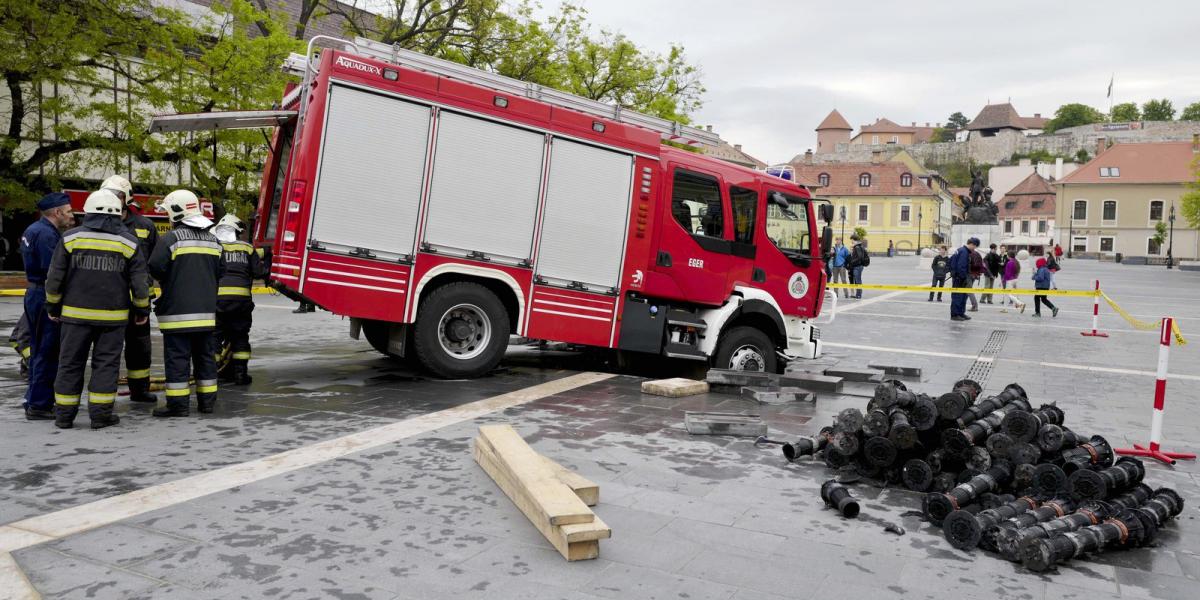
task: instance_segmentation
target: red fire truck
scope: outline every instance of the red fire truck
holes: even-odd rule
[[[826,295],[822,249],[830,242],[832,206],[819,203],[799,184],[661,143],[664,138],[693,145],[719,142],[715,134],[359,38],[345,44],[349,51],[330,49],[288,59],[304,75],[302,84],[289,88],[278,110],[159,116],[150,128],[161,132],[242,127],[275,127],[273,146],[264,171],[253,242],[271,251],[270,279],[281,292],[350,318],[351,333],[388,355],[417,358],[424,367],[442,377],[476,377],[497,366],[512,336],[708,362],[722,368],[777,371],[789,358],[816,358],[822,353],[819,331],[814,324]],[[817,214],[827,223],[819,233]]]

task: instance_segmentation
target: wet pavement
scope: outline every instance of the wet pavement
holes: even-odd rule
[[[45,598],[923,598],[1194,598],[1200,575],[1200,468],[1189,462],[1172,469],[1148,464],[1148,482],[1175,487],[1189,504],[1153,548],[1110,553],[1039,576],[979,551],[957,551],[917,515],[919,496],[903,490],[854,487],[863,502],[862,516],[849,521],[822,507],[817,488],[831,475],[820,463],[785,463],[776,447],[756,448],[750,439],[687,435],[682,426],[684,410],[752,410],[765,416],[774,438],[813,433],[841,408],[866,404],[854,385],[843,395],[820,394],[816,403],[766,407],[723,393],[674,399],[640,395],[640,377],[618,372],[613,377],[234,487],[15,551],[12,557]],[[595,356],[513,349],[497,374],[471,381],[438,381],[377,355],[365,342],[348,338],[346,321],[326,313],[294,315],[283,298],[260,297],[254,332],[253,385],[222,388],[217,414],[162,421],[148,416],[149,409],[118,400],[120,426],[91,432],[82,413],[74,431],[23,421],[14,353],[0,356],[0,526],[347,436],[386,429],[592,370],[610,370]],[[1101,340],[1079,336],[1091,323],[1091,301],[1064,297],[1060,317],[1041,319],[983,304],[968,324],[948,321],[949,301],[928,303],[921,295],[868,292],[822,329],[828,356],[796,368],[877,363],[921,367],[924,373],[909,388],[939,394],[968,372],[993,330],[1007,333],[984,384],[991,393],[1016,380],[1036,403],[1057,401],[1074,429],[1105,435],[1116,446],[1142,442],[1147,435],[1158,341],[1154,332],[1137,331],[1103,306],[1102,327],[1113,337]],[[538,450],[601,484],[598,513],[614,530],[597,560],[567,564],[470,458],[469,443],[480,424],[510,422]],[[1200,451],[1200,324],[1200,274],[1070,260],[1057,278],[1061,288],[1083,289],[1097,276],[1113,298],[1145,321],[1173,313],[1193,344],[1173,348],[1164,445],[1173,450]],[[878,258],[864,276],[868,283],[925,283],[914,258]],[[18,316],[20,302],[0,298],[0,331]],[[903,537],[883,531],[889,521],[906,528]]]

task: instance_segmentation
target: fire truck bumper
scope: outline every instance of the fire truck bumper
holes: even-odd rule
[[[820,329],[809,321],[788,316],[785,320],[788,346],[784,353],[789,359],[813,359],[820,358],[823,353],[823,345],[821,339]]]

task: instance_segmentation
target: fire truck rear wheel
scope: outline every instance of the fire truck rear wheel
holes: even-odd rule
[[[719,341],[713,364],[714,368],[735,370],[776,372],[777,362],[774,343],[765,333],[753,327],[740,326],[734,327],[723,333]]]
[[[481,376],[496,367],[504,355],[510,333],[508,315],[501,301],[483,285],[467,282],[458,282],[445,285],[435,290],[421,303],[415,327],[415,348],[417,356],[423,366],[438,376],[446,378],[469,378]]]

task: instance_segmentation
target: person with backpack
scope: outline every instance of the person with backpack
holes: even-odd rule
[[[1036,263],[1037,270],[1032,277],[1035,283],[1035,289],[1040,290],[1049,290],[1052,283],[1052,274],[1047,267],[1047,258],[1039,258]],[[1056,317],[1059,311],[1058,307],[1049,300],[1046,295],[1040,294],[1034,295],[1035,305],[1035,311],[1033,317],[1041,317],[1041,305],[1044,304],[1052,310],[1052,316]]]
[[[841,238],[838,238],[828,264],[831,269],[831,283],[851,283],[848,279],[848,265],[850,257],[850,252],[844,245]],[[845,288],[843,290],[845,298],[850,298],[852,290]]]
[[[931,264],[933,273],[933,278],[931,287],[944,287],[946,278],[949,273],[949,258],[946,253],[948,249],[943,245],[938,248],[938,254],[933,259]],[[935,293],[931,291],[927,301],[932,302],[934,299]],[[942,294],[940,291],[936,293],[938,303],[942,301]]]
[[[983,274],[984,288],[993,289],[996,280],[1000,278],[1002,273],[1002,263],[1000,254],[997,253],[997,246],[993,242],[989,247],[989,251],[984,260],[985,266],[985,270]],[[979,301],[994,305],[994,299],[992,294],[982,294]]]
[[[986,269],[983,258],[976,249],[969,254],[969,280],[968,287],[973,288],[982,276]],[[971,304],[970,312],[978,312],[978,302],[975,293],[970,293],[967,297]]]
[[[1052,251],[1047,251],[1045,259],[1047,264],[1046,267],[1050,273],[1050,289],[1057,289],[1054,277],[1061,267],[1059,262]]]
[[[851,237],[853,245],[850,255],[849,263],[851,283],[860,285],[863,283],[862,278],[862,273],[864,268],[870,266],[870,256],[864,246],[860,237],[856,234]],[[862,299],[862,289],[860,288],[855,291],[855,299]]]

